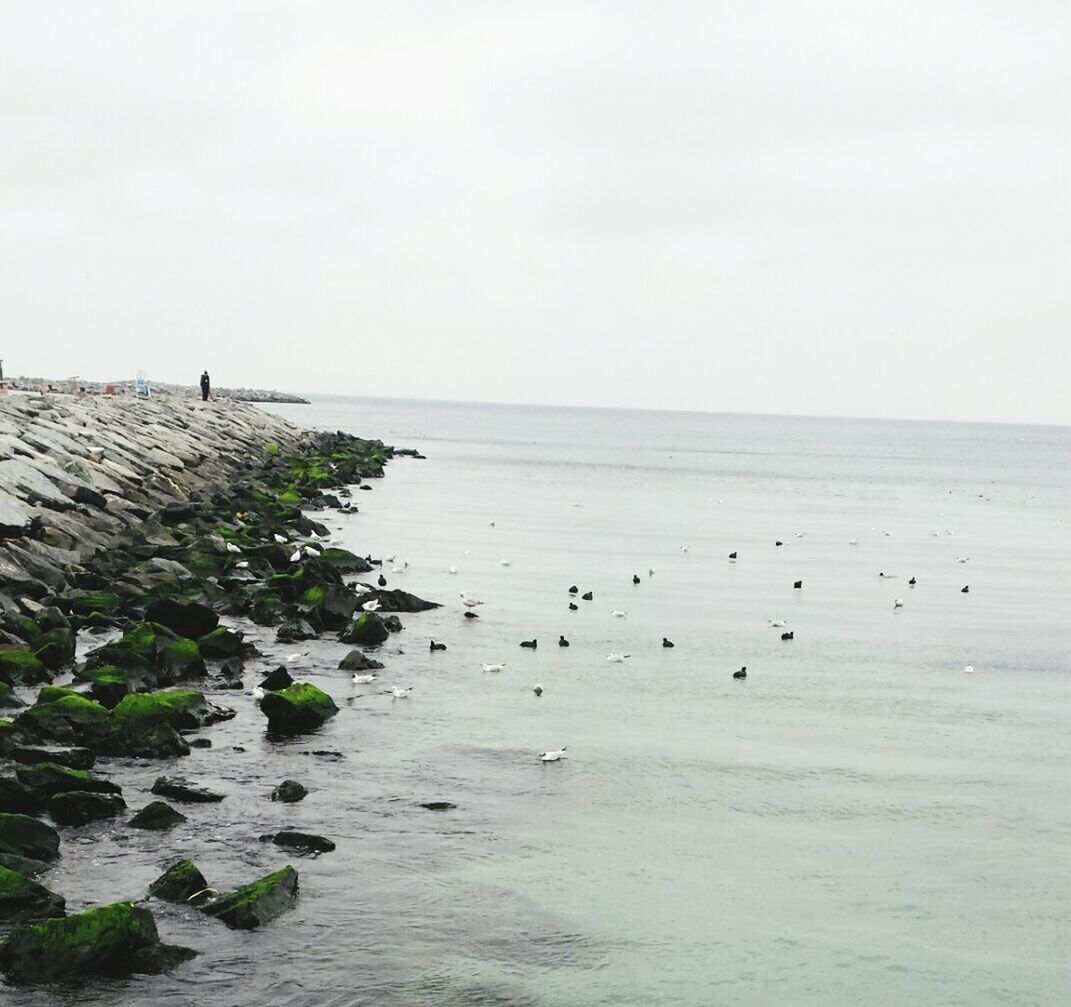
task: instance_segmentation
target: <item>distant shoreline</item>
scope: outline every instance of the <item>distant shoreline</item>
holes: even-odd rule
[[[91,381],[78,378],[54,379],[21,376],[4,380],[3,387],[10,391],[43,392],[96,395],[112,394],[121,395],[135,395],[137,382],[131,379],[114,381]],[[307,399],[290,393],[274,390],[220,387],[211,389],[211,397],[218,399],[228,399],[237,401],[300,404],[310,404]],[[148,380],[151,395],[158,396],[189,398],[200,398],[200,389],[194,385],[184,385]]]

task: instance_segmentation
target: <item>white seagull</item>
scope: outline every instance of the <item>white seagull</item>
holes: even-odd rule
[[[297,652],[287,656],[285,660],[287,664],[295,663],[308,656],[308,652]]]
[[[302,554],[300,547],[291,554],[289,558],[289,562],[296,563],[300,561]]]
[[[768,620],[771,627],[776,628],[783,628],[787,626],[786,620],[781,619],[775,620]]]
[[[233,554],[240,554],[242,551],[240,547],[233,543],[230,542],[226,543],[226,551]]]
[[[623,618],[627,616],[627,612],[619,610],[613,609],[610,614],[616,618]]]
[[[687,553],[688,551],[688,546],[683,544],[680,548],[680,552],[683,553]]]
[[[373,590],[369,585],[361,583],[355,583],[351,588],[355,595],[360,596],[368,593]]]
[[[252,695],[255,701],[261,701],[265,696],[265,690],[258,685],[254,687],[252,691]]]
[[[505,662],[501,663],[497,663],[493,664],[483,663],[481,665],[484,672],[493,673],[501,672],[505,666]]]
[[[383,557],[386,562],[394,562],[396,558],[395,555],[387,555]]]
[[[306,546],[304,551],[306,555],[314,557],[319,557],[321,554],[319,550],[310,546]]]
[[[361,608],[365,612],[372,613],[377,611],[380,607],[380,603],[379,599],[372,599],[362,604]]]
[[[400,687],[396,686],[391,688],[390,692],[394,699],[402,699],[409,698],[413,687]]]
[[[567,748],[563,746],[560,750],[550,750],[540,753],[540,758],[542,762],[555,762],[561,760],[564,756]]]
[[[464,607],[471,609],[483,604],[483,601],[469,597],[462,592],[459,596]]]
[[[964,672],[969,674],[973,674],[974,670],[973,665],[968,665],[964,667]]]
[[[859,540],[858,538],[854,538],[850,539],[848,544],[851,546],[854,546],[858,544]]]
[[[286,537],[278,533],[274,533],[273,536],[275,542],[281,544],[285,544],[289,541]]]
[[[631,656],[628,654],[620,654],[612,653],[607,656],[606,660],[610,663],[622,663]]]
[[[371,673],[359,674],[361,673],[355,673],[352,677],[353,684],[360,685],[371,684],[376,680],[377,676]]]
[[[894,599],[893,609],[895,610],[904,607],[904,601],[900,598]]]
[[[235,566],[236,569],[247,569],[249,566],[249,562],[244,560],[236,563]]]
[[[503,567],[509,567],[513,564],[511,560],[502,559],[504,560],[500,560],[500,565]]]
[[[956,556],[956,563],[965,563],[969,561],[970,557],[966,556]]]
[[[447,572],[451,575],[457,575],[459,571],[456,566],[450,566]]]

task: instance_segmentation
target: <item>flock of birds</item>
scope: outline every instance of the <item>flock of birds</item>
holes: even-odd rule
[[[461,592],[459,596],[464,618],[471,620],[480,618],[475,610],[484,605],[484,601]],[[575,583],[568,588],[568,608],[572,611],[580,610],[576,600],[594,602],[594,591],[588,590],[582,593]],[[794,632],[783,619],[772,619],[767,621],[772,628],[781,630],[780,639],[786,643],[794,639]],[[304,555],[320,555],[316,545],[308,543],[298,544],[290,559],[298,563]],[[373,672],[356,672],[351,676],[354,686],[375,685],[378,676]],[[559,761],[565,757],[567,749],[564,745],[561,749],[550,749],[539,753],[539,760],[546,763]],[[409,699],[413,692],[413,686],[394,686],[383,692],[396,700]],[[483,673],[496,674],[505,670],[507,662],[481,663]],[[632,656],[627,653],[611,652],[605,656],[608,663],[621,665]],[[379,599],[373,599],[359,606],[367,613],[380,609]],[[520,648],[535,651],[538,647],[538,638],[520,641]],[[447,651],[447,644],[431,639],[428,652]],[[747,679],[747,665],[731,673],[736,682]],[[628,617],[628,611],[614,608],[609,611],[612,618],[623,619]],[[406,572],[409,566],[407,560],[399,566],[390,566],[391,573],[400,574]],[[373,590],[368,584],[355,584],[354,588],[360,595]],[[904,608],[904,598],[896,597],[893,603],[894,613]],[[382,560],[371,560],[378,565],[394,564],[395,556],[387,556]],[[387,578],[380,572],[375,583],[381,588],[387,588]],[[544,687],[537,682],[531,689],[537,698],[543,695]],[[570,647],[570,641],[561,633],[557,642],[559,647]],[[305,658],[308,652],[287,656],[288,663]],[[878,577],[884,580],[896,580],[896,575],[880,571]],[[672,648],[676,645],[666,637],[662,637],[661,648]],[[739,558],[738,550],[728,553],[729,563],[736,563]],[[258,686],[253,691],[254,699],[263,699],[264,690]],[[803,590],[802,578],[793,581],[793,590]],[[228,552],[240,553],[240,548],[232,543],[227,543]],[[284,536],[276,534],[274,539],[280,544],[290,544]],[[907,582],[909,588],[914,588],[919,581],[913,575]],[[967,563],[971,557],[961,555],[956,557],[956,563]],[[632,574],[632,585],[643,583],[639,574]],[[512,561],[503,559],[499,565],[510,568]],[[971,588],[966,584],[959,590],[967,595]],[[458,574],[458,567],[449,567],[447,573]],[[969,674],[975,671],[968,663],[963,670]],[[775,547],[784,547],[784,540],[775,540]],[[848,544],[853,547],[860,541],[853,537]],[[656,571],[649,567],[646,575],[651,578]],[[682,554],[688,552],[688,545],[679,547]],[[797,531],[796,538],[802,538],[805,533]],[[937,537],[941,532],[932,532]]]

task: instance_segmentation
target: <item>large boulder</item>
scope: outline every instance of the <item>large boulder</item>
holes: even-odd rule
[[[426,611],[441,607],[438,603],[431,602],[400,589],[374,589],[361,595],[360,599],[362,603],[375,599],[379,601],[379,611],[387,613],[412,613]]]
[[[35,818],[19,814],[0,813],[0,852],[37,861],[52,861],[59,856],[60,835],[51,827]]]
[[[159,831],[167,830],[180,823],[188,820],[186,816],[182,814],[163,801],[153,801],[137,812],[127,823],[130,827],[146,830]]]
[[[198,641],[199,650],[204,659],[225,659],[239,656],[245,647],[243,634],[223,626],[219,626],[211,632],[201,637]]]
[[[351,625],[340,634],[339,638],[341,642],[365,646],[378,646],[388,639],[390,632],[380,616],[375,613],[363,612]]]
[[[299,642],[315,638],[318,634],[316,629],[306,619],[294,618],[285,620],[276,632],[276,642],[287,643]]]
[[[62,917],[65,913],[65,899],[19,873],[0,865],[0,923],[11,924],[23,924],[56,917]]]
[[[293,679],[290,675],[285,666],[279,665],[265,676],[263,680],[259,683],[260,687],[266,691],[276,691],[284,689],[293,684]]]
[[[146,669],[126,669],[113,666],[104,666],[78,671],[77,679],[90,682],[89,695],[93,700],[110,709],[114,707],[128,694],[134,692],[148,692],[158,687],[159,681],[156,672]]]
[[[6,813],[29,814],[34,814],[44,808],[45,800],[43,796],[14,778],[5,776],[0,778],[0,812]]]
[[[187,904],[192,897],[204,891],[209,886],[203,875],[191,860],[183,859],[173,864],[149,886],[148,894],[169,902]]]
[[[57,628],[41,635],[34,645],[34,655],[40,663],[53,672],[57,671],[74,660],[76,652],[76,641],[74,632],[68,628]]]
[[[207,701],[202,693],[192,690],[166,690],[150,693],[127,695],[112,712],[113,726],[125,721],[146,722],[160,719],[178,731],[197,730],[221,721],[231,719],[236,715],[234,710],[218,706]]]
[[[27,738],[64,745],[76,745],[89,747],[96,750],[108,733],[109,713],[103,706],[65,689],[42,689],[35,704],[19,714],[14,723],[20,734]]]
[[[295,734],[313,731],[339,712],[332,698],[311,683],[295,683],[282,690],[267,693],[261,701],[260,708],[267,718],[269,731],[280,734]]]
[[[95,765],[96,755],[90,750],[85,748],[27,744],[22,744],[11,748],[10,757],[16,762],[28,765],[44,762],[49,762],[74,769],[89,770]]]
[[[67,826],[81,826],[93,821],[114,817],[126,810],[126,802],[119,795],[72,791],[54,795],[48,802],[48,813],[57,824]]]
[[[84,980],[85,976],[98,975],[118,977],[133,974],[156,974],[168,970],[193,957],[197,952],[160,943],[153,916],[149,910],[127,902],[103,906],[62,918],[16,928],[0,948],[0,969],[14,985],[53,983],[68,979]]]
[[[146,620],[162,625],[181,637],[198,639],[214,631],[219,623],[219,616],[206,606],[193,602],[186,603],[170,598],[162,598],[152,603],[146,611]]]
[[[205,913],[220,920],[233,929],[254,929],[272,920],[290,906],[298,890],[298,873],[290,865],[253,883],[221,897],[203,907]]]
[[[121,794],[121,788],[111,781],[94,776],[90,771],[73,769],[50,762],[43,762],[28,766],[19,766],[16,770],[17,779],[26,786],[50,797],[57,794],[75,791],[102,794]]]

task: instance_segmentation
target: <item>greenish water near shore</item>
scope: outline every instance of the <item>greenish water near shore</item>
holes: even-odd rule
[[[1071,991],[1068,768],[1071,681],[1062,624],[1070,607],[1071,433],[1067,429],[919,424],[328,400],[273,412],[423,450],[427,461],[395,460],[353,517],[327,515],[342,547],[394,557],[389,583],[443,602],[463,591],[486,602],[467,623],[456,605],[404,618],[376,689],[354,687],[335,669],[343,644],[276,645],[265,630],[253,637],[273,656],[309,649],[301,674],[333,695],[343,710],[315,739],[268,743],[251,698],[237,695],[225,745],[192,753],[182,771],[229,794],[177,835],[67,845],[53,887],[99,902],[144,889],[156,874],[153,857],[190,856],[217,879],[249,878],[279,865],[255,837],[282,822],[333,838],[337,852],[299,864],[302,894],[294,910],[252,937],[214,929],[179,908],[157,912],[165,939],[204,950],[173,976],[91,986],[58,997],[64,1003],[489,1004],[1063,1004]],[[283,810],[266,797],[284,776],[304,780],[313,793]],[[565,588],[593,589],[596,600],[569,613]],[[22,990],[8,997],[21,1007],[58,1000]],[[150,785],[159,767],[130,765],[129,779]],[[568,758],[542,766],[535,754],[564,744]],[[412,684],[413,698],[395,702],[378,690]],[[427,813],[418,804],[450,800],[456,811]],[[768,621],[784,619],[796,637],[786,643]],[[480,662],[503,662],[501,674],[484,674]],[[446,653],[428,653],[429,638],[447,642]],[[607,664],[610,651],[632,655],[623,665]],[[535,654],[517,647],[536,636]],[[730,678],[745,663],[747,682]]]

